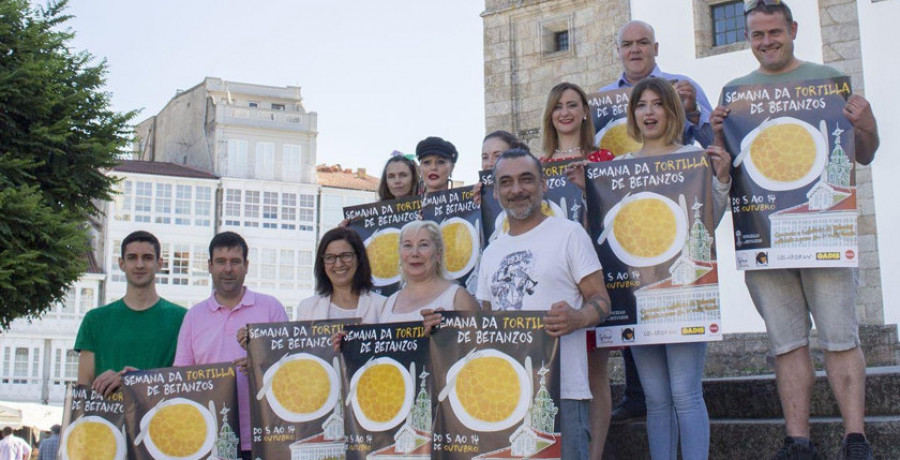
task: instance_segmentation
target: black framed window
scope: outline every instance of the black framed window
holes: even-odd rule
[[[567,29],[563,31],[559,31],[554,33],[554,51],[565,51],[569,49],[569,33]]]
[[[739,0],[725,3],[716,4],[711,6],[713,25],[712,29],[714,46],[721,46],[740,42],[744,40],[745,30],[745,22],[743,12],[743,2]]]

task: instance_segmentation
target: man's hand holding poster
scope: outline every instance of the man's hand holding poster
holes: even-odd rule
[[[856,188],[855,179],[855,140],[852,126],[842,113],[846,98],[852,94],[848,77],[774,84],[725,87],[721,102],[730,110],[724,124],[725,141],[734,163],[731,209],[734,222],[737,269],[749,269],[821,267],[853,267],[858,265]]]

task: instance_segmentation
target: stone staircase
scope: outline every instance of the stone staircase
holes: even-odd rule
[[[783,416],[770,360],[766,363],[763,334],[739,334],[710,345],[704,379],[704,396],[709,413],[711,438],[710,459],[747,460],[769,459],[779,447],[785,434]],[[897,358],[897,328],[893,325],[861,328],[861,342],[868,361],[866,388],[866,434],[873,446],[876,459],[900,459],[900,367]],[[838,459],[843,430],[839,410],[823,370],[818,370],[811,402],[811,438],[817,445],[822,459]],[[644,421],[611,426],[604,454],[604,460],[648,459],[646,426]],[[616,382],[611,389],[614,404],[621,400],[623,385]],[[613,379],[619,376],[616,359],[611,356]],[[821,362],[821,352],[813,347],[813,355],[818,367]],[[749,369],[756,370],[758,375],[745,375]]]

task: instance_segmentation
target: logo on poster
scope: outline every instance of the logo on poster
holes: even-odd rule
[[[816,259],[819,260],[840,260],[840,253],[838,252],[819,252],[817,253],[816,254]]]
[[[612,343],[612,335],[611,331],[607,330],[603,329],[605,330],[599,330],[597,333],[597,339],[599,343]]]
[[[709,327],[709,331],[714,334],[718,332],[719,331],[719,327],[718,324],[714,323],[712,323]]]
[[[768,256],[767,252],[758,252],[755,259],[757,267],[758,266],[767,266],[768,264]]]
[[[846,259],[851,260],[855,258],[855,252],[852,250],[847,250],[845,253],[845,255]]]
[[[690,327],[681,327],[681,335],[701,335],[705,334],[706,328],[703,326],[694,326]]]
[[[635,334],[633,328],[623,328],[621,332],[621,338],[623,342],[633,342],[635,338]]]

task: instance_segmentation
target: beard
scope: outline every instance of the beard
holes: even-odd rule
[[[533,202],[529,202],[527,206],[516,208],[512,207],[504,208],[509,218],[520,221],[525,220],[533,216],[536,212],[540,212],[540,208],[543,200],[541,199]]]

